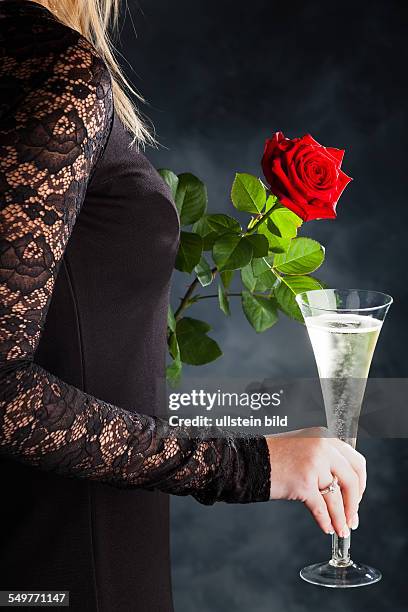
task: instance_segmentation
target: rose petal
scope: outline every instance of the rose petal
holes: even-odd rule
[[[288,176],[282,171],[281,160],[279,159],[274,159],[272,163],[272,170],[276,176],[278,176],[279,180],[281,184],[285,194],[292,200],[300,205],[306,205],[307,201],[302,194],[297,191],[288,178]]]
[[[332,219],[336,218],[336,206],[337,202],[328,204],[324,203],[319,200],[312,200],[305,209],[304,214],[304,220],[309,221],[319,219]]]
[[[305,207],[298,204],[290,199],[286,196],[282,194],[281,193],[278,197],[281,204],[299,216],[302,220],[307,221],[308,219],[306,218]]]
[[[303,144],[312,145],[316,145],[320,147],[323,146],[318,142],[317,142],[309,133],[305,135],[300,139]]]
[[[346,150],[341,149],[331,148],[332,147],[327,147],[326,150],[328,152],[333,156],[340,165],[342,163],[345,151]]]
[[[350,183],[353,179],[346,174],[342,171],[340,171],[339,174],[338,186],[337,191],[337,198],[338,200],[344,190],[348,183]]]

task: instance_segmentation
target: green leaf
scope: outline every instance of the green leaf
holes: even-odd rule
[[[253,250],[253,256],[257,258],[269,255],[268,254],[269,246],[267,238],[263,235],[258,234],[255,234],[247,236],[247,240],[251,243]]]
[[[257,280],[255,290],[261,292],[272,292],[278,281],[278,280],[274,273],[270,270],[267,270],[258,276],[257,275]]]
[[[241,278],[244,285],[249,291],[253,292],[257,291],[261,292],[272,291],[277,281],[275,274],[269,269],[267,269],[263,272],[256,276],[254,273],[252,264],[248,264],[248,265],[241,269]],[[257,260],[253,260],[253,262]]]
[[[187,330],[193,331],[198,334],[207,334],[212,329],[210,324],[204,321],[187,317],[183,317],[185,318],[178,320],[176,329],[177,333],[184,332]],[[183,322],[181,325],[181,320]]]
[[[267,222],[269,215],[267,216],[266,214],[270,209],[274,207],[277,201],[276,196],[270,195],[267,199],[264,207],[261,216],[258,214],[252,217],[248,225],[248,230],[252,229],[258,222],[260,227]]]
[[[178,184],[176,192],[175,201],[179,213],[181,225],[189,225],[197,221],[202,217],[206,210],[208,200],[206,187],[202,181],[190,173],[178,174]]]
[[[314,240],[304,237],[293,239],[288,249],[285,253],[276,255],[274,261],[275,268],[280,272],[287,274],[298,275],[311,273],[320,267],[324,260],[325,252],[324,247]]]
[[[182,369],[182,365],[180,355],[180,351],[176,335],[174,332],[170,336],[168,343],[169,348],[169,352],[173,360],[171,364],[166,367],[166,376],[167,380],[172,387],[176,386],[180,380],[181,376]]]
[[[234,234],[224,234],[215,241],[213,249],[213,258],[219,271],[232,270],[241,268],[251,261],[253,251],[252,246],[248,239]]]
[[[264,211],[265,214],[267,212],[277,204],[278,200],[278,198],[274,195],[272,194],[268,196],[265,206]]]
[[[177,322],[176,332],[180,349],[181,361],[191,365],[202,365],[213,361],[222,355],[222,353],[217,343],[206,334],[211,329],[209,325],[202,321],[186,317]]]
[[[171,387],[175,387],[180,382],[182,370],[182,363],[180,358],[173,360],[171,364],[166,367],[166,378],[168,382]]]
[[[290,317],[299,321],[303,322],[303,317],[295,299],[297,294],[305,291],[324,288],[323,283],[310,276],[305,276],[293,276],[283,277],[274,292],[278,303],[282,311]]]
[[[206,216],[207,222],[210,228],[218,234],[221,234],[227,232],[234,233],[238,233],[242,231],[241,225],[234,218],[224,214],[212,214]]]
[[[292,240],[288,238],[281,238],[272,234],[271,233],[269,240],[269,248],[270,252],[278,254],[286,252],[290,246]]]
[[[203,239],[203,250],[206,251],[211,250],[215,241],[219,235],[210,226],[208,222],[208,218],[211,215],[205,215],[193,225],[192,230],[194,233],[198,233]]]
[[[264,186],[258,178],[252,175],[244,173],[237,173],[232,186],[231,194],[231,198],[234,205],[238,210],[253,213],[260,213],[264,206],[266,201],[266,191]]]
[[[210,267],[207,261],[203,255],[202,255],[199,262],[195,267],[195,271],[198,279],[200,283],[203,287],[207,286],[211,283],[213,279],[213,275]]]
[[[218,298],[219,306],[222,311],[226,316],[230,316],[230,312],[229,301],[225,291],[222,285],[220,283],[218,286]]]
[[[169,187],[171,191],[173,199],[174,201],[176,197],[176,195],[177,187],[179,183],[179,179],[176,174],[171,171],[172,170],[164,169],[159,169],[158,172],[163,179]]]
[[[170,336],[168,342],[169,352],[173,359],[178,359],[180,356],[180,352],[176,334],[174,331]]]
[[[225,271],[220,273],[220,277],[225,288],[228,289],[231,283],[232,279],[234,275],[234,271]]]
[[[261,333],[274,325],[278,319],[277,306],[276,302],[273,298],[269,298],[253,295],[249,292],[244,290],[242,293],[242,305],[245,316],[257,333]]]
[[[282,206],[276,206],[267,220],[267,226],[271,233],[283,238],[294,238],[297,234],[297,229],[302,225],[302,220],[297,215],[287,208]]]
[[[269,245],[269,251],[275,253],[282,253],[286,251],[289,247],[291,242],[291,238],[283,238],[271,232],[268,226],[268,220],[259,226],[258,230],[258,234],[264,235],[268,241]]]
[[[253,270],[251,263],[249,263],[241,269],[241,279],[244,286],[251,292],[255,291],[257,281],[257,277],[254,275]]]
[[[251,263],[254,275],[258,276],[265,272],[269,270],[273,267],[274,263],[274,256],[267,256],[269,257],[258,258],[254,258]]]
[[[191,273],[200,260],[202,251],[202,237],[195,233],[181,231],[180,236],[180,242],[175,264],[175,268],[183,272]]]
[[[169,304],[168,309],[167,324],[169,329],[173,332],[175,331],[176,325],[176,321],[171,307]]]

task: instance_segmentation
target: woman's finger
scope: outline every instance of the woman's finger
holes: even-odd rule
[[[317,491],[314,495],[310,497],[304,502],[306,506],[311,513],[315,520],[319,526],[326,534],[330,534],[334,533],[334,529],[331,520],[326,503],[325,502],[321,493]]]
[[[360,495],[359,478],[349,462],[335,447],[333,449],[330,468],[333,474],[337,476],[342,495],[347,526],[355,528],[358,520],[357,516],[360,499]]]
[[[339,537],[348,537],[349,533],[342,494],[340,486],[337,486],[334,490],[323,495],[319,492],[325,503],[334,529]],[[321,481],[319,478],[319,489],[323,489],[329,486],[333,479],[335,473],[334,468],[332,473],[329,472]]]
[[[366,462],[364,456],[348,444],[338,439],[334,438],[333,443],[336,447],[344,456],[349,462],[358,476],[359,480],[360,498],[360,502],[366,487],[367,478],[366,471]]]

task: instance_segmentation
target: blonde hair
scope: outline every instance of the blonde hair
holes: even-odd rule
[[[133,136],[131,146],[143,146],[147,144],[155,144],[155,139],[129,95],[133,94],[138,101],[144,102],[143,98],[130,84],[126,78],[115,56],[115,48],[109,32],[117,32],[119,13],[121,0],[33,0],[49,9],[59,21],[77,31],[87,39],[93,45],[104,60],[111,74],[113,86],[113,94],[116,113],[125,127]]]

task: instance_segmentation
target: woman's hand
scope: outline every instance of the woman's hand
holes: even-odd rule
[[[333,437],[329,437],[328,429],[316,427],[266,437],[270,455],[271,469],[271,486],[270,499],[300,500],[305,503],[318,524],[325,533],[336,533],[341,537],[349,537],[349,528],[356,529],[358,525],[358,508],[366,486],[366,469],[364,457],[349,445]],[[335,475],[338,479],[339,486],[332,492],[322,495],[319,491],[330,485]]]

